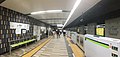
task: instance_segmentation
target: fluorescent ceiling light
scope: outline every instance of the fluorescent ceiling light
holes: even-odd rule
[[[34,12],[30,13],[33,15],[38,14],[45,14],[47,12],[43,11],[36,11],[38,12]]]
[[[80,4],[81,0],[77,0],[74,5],[66,21],[64,24],[63,29],[71,17],[78,6]]]
[[[33,15],[38,14],[52,13],[61,13],[63,11],[61,10],[48,10],[44,11],[39,11],[30,13]]]
[[[61,29],[63,28],[59,28],[57,29]]]
[[[45,12],[50,13],[61,13],[63,11],[61,10],[48,10]]]
[[[57,24],[57,27],[63,27],[63,24]]]

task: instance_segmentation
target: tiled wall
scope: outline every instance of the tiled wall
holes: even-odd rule
[[[116,18],[108,20],[105,21],[105,36],[108,37],[119,38],[120,40],[120,17],[118,18]]]
[[[79,29],[79,34],[84,34],[85,33],[85,29],[84,26],[81,26],[77,29]]]
[[[95,35],[96,27],[96,23],[90,23],[92,24],[88,24],[86,30],[87,28],[86,33],[89,34]]]
[[[12,44],[22,41],[24,41],[30,39],[31,39],[31,38],[33,35],[33,25],[43,25],[43,26],[47,25],[31,17],[25,15],[21,13],[8,9],[4,7],[1,7],[0,5],[0,54],[5,52],[9,50],[9,43],[7,42],[10,42]],[[23,34],[19,34],[19,35],[15,33],[15,29],[10,29],[10,22],[15,22],[27,24],[30,24],[30,27],[29,28],[31,29],[27,30],[27,32]]]

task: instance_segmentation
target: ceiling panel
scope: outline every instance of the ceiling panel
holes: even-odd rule
[[[63,13],[65,12],[61,13],[53,13],[49,14],[51,13],[47,14],[43,14],[33,15],[29,15],[38,19],[46,19],[59,18],[67,18],[69,14],[69,12]]]
[[[30,1],[26,0],[7,0],[5,1],[1,4],[0,5],[8,8],[22,13],[26,13],[31,12],[31,8]]]
[[[72,8],[76,0],[7,0],[0,5],[8,8],[19,12],[20,12],[24,14],[28,14],[32,12],[40,11],[51,10],[65,10],[70,11]],[[57,18],[55,19],[63,18],[67,18],[69,14],[69,12],[61,12],[63,13],[58,13],[44,14],[32,15],[28,15],[35,18],[39,20],[44,19],[53,19]],[[59,22],[63,22],[61,21],[63,20],[59,21]],[[46,21],[42,20],[43,21],[45,22]]]
[[[71,10],[76,0],[7,0],[0,5],[14,10],[25,14],[30,13],[35,11],[48,10],[59,10],[57,9],[61,10],[59,9],[64,10]]]
[[[66,20],[67,19],[62,18],[64,19],[59,18],[55,18],[57,19],[43,19],[40,21],[46,22],[50,24],[56,25],[57,24],[64,24]]]
[[[64,10],[71,11],[71,10],[73,7],[76,1],[77,0],[7,0],[1,4],[0,5],[16,11],[20,12],[24,14],[28,14],[32,12],[40,11],[51,10]],[[69,24],[85,12],[96,4],[100,1],[102,0],[82,0],[78,7],[73,14],[69,21],[66,25],[68,25]],[[63,12],[65,13],[61,13],[57,14],[59,13],[53,14],[44,14],[34,15],[30,15],[30,16],[35,18],[39,20],[42,19],[50,19],[59,18],[57,19],[62,18],[66,18],[66,20],[69,14],[69,12]],[[59,21],[59,22],[63,22],[61,21],[63,20]],[[57,21],[56,22],[57,24]]]
[[[72,22],[77,18],[83,14],[84,13],[95,5],[102,0],[81,0],[80,4],[79,5],[73,14],[70,19],[67,23],[66,26],[70,24]]]

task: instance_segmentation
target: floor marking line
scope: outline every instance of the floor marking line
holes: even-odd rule
[[[69,38],[67,38],[68,43],[69,43],[71,48],[73,52],[75,57],[84,57],[84,54],[83,53],[76,44],[71,43],[71,39]]]
[[[44,46],[52,39],[50,38],[48,39],[44,42],[39,45],[35,48],[22,56],[23,57],[31,57],[37,52]]]

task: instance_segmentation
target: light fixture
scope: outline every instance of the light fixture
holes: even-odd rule
[[[78,6],[80,4],[81,0],[77,0],[74,5],[66,21],[64,24],[63,28],[64,28],[71,17]]]
[[[47,10],[46,13],[61,13],[63,11],[61,10]]]
[[[36,12],[32,12],[31,15],[40,14],[45,14],[47,12],[43,11],[38,11]]]
[[[57,27],[63,27],[63,24],[57,24]]]
[[[40,14],[51,13],[61,13],[63,11],[61,10],[45,10],[47,11],[42,11],[32,12],[31,15]]]

